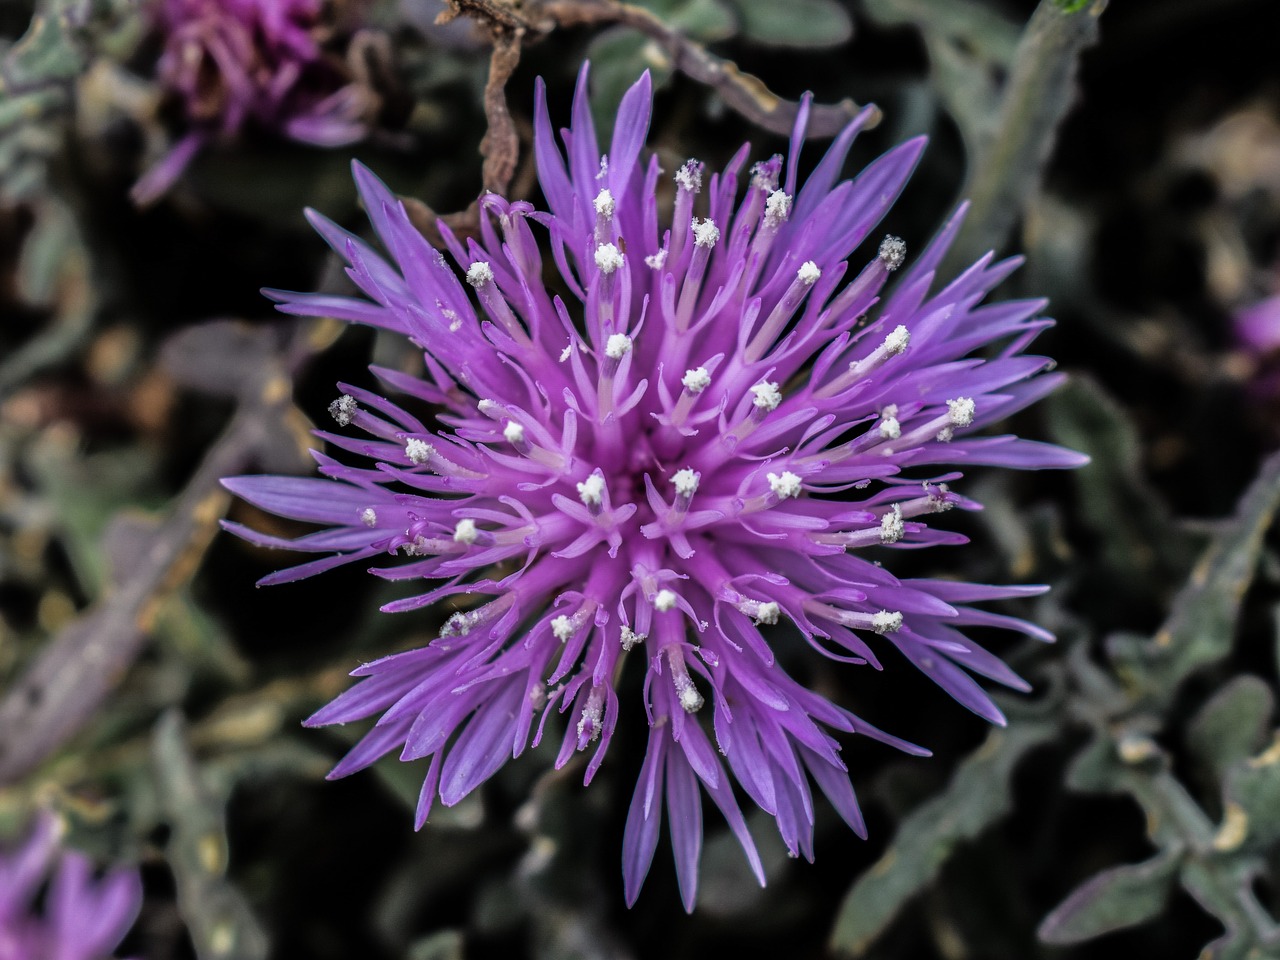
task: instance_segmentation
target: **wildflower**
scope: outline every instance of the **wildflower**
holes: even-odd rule
[[[339,146],[360,140],[368,133],[370,117],[378,108],[378,98],[367,85],[353,81],[341,60],[322,48],[321,42],[334,30],[324,0],[154,0],[157,23],[164,36],[164,49],[156,69],[159,82],[181,103],[189,128],[172,149],[137,182],[131,195],[138,204],[151,203],[168,189],[203,146],[215,138],[237,135],[249,123],[292,139],[322,146]]]
[[[897,579],[860,548],[900,548],[964,542],[926,523],[934,513],[977,505],[950,489],[959,473],[930,474],[942,462],[1036,468],[1077,466],[1083,458],[1053,446],[977,432],[1052,391],[1061,378],[1022,350],[1047,325],[1039,299],[982,306],[983,296],[1018,265],[985,257],[948,284],[933,276],[961,221],[957,214],[885,296],[886,283],[905,258],[902,240],[887,239],[860,269],[850,263],[904,185],[925,143],[914,139],[881,157],[850,182],[836,179],[866,113],[849,124],[802,187],[796,177],[808,101],[800,110],[790,156],[757,164],[744,198],[736,200],[746,147],[703,189],[702,165],[690,160],[676,171],[673,227],[659,229],[658,160],[640,161],[652,103],[647,74],[625,95],[605,161],[593,131],[583,70],[562,157],[541,94],[536,117],[536,163],[551,214],[488,194],[479,238],[464,242],[441,226],[448,257],[425,244],[400,204],[366,168],[354,167],[361,197],[390,260],[317,213],[308,214],[368,299],[268,290],[284,313],[335,317],[401,332],[424,350],[425,378],[374,367],[389,388],[443,410],[431,426],[375,392],[342,385],[350,423],[369,438],[321,431],[328,443],[368,460],[358,467],[315,453],[325,478],[237,477],[225,485],[259,508],[325,528],[291,541],[226,524],[251,543],[323,555],[263,579],[276,584],[380,556],[398,558],[371,571],[384,579],[441,581],[426,593],[386,604],[384,611],[412,610],[460,596],[491,598],[451,617],[432,644],[358,667],[362,681],[306,721],[314,726],[381,717],[330,774],[342,778],[396,749],[403,761],[430,759],[415,818],[420,828],[436,799],[453,805],[544,735],[550,713],[567,714],[556,766],[589,749],[585,782],[597,773],[621,715],[648,719],[649,743],[626,823],[623,860],[626,899],[633,903],[652,861],[666,804],[683,902],[692,910],[701,842],[702,792],[719,808],[764,882],[731,780],[774,818],[790,852],[812,858],[811,778],[860,836],[865,828],[833,731],[857,733],[921,754],[788,677],[760,627],[784,624],[830,658],[880,669],[880,652],[894,648],[965,706],[997,724],[1004,718],[970,673],[1022,690],[1027,684],[963,633],[964,626],[1000,626],[1050,640],[1039,628],[971,605],[1045,589]],[[549,292],[531,222],[544,225],[570,304]],[[645,658],[644,692],[615,689],[622,657]],[[434,452],[426,463],[405,453],[409,441],[428,438]]]
[[[135,870],[115,869],[95,881],[90,860],[79,852],[69,851],[59,854],[59,822],[49,814],[38,819],[32,833],[23,846],[7,857],[0,854],[0,960],[107,960],[136,919],[142,900],[141,879]],[[49,881],[42,911],[35,908],[47,876]]]

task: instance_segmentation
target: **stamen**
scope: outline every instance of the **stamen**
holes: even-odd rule
[[[620,625],[620,640],[622,648],[625,652],[629,651],[638,644],[643,643],[647,638],[647,634],[637,634],[626,624]]]
[[[700,192],[702,186],[701,171],[701,162],[691,158],[678,168],[673,178],[680,189],[694,193]]]
[[[663,588],[656,593],[653,602],[654,608],[660,612],[668,612],[676,607],[679,599],[677,594],[669,589]]]
[[[781,404],[782,396],[778,387],[778,383],[761,382],[752,386],[750,390],[755,395],[752,406],[767,413],[773,411]]]
[[[805,284],[810,286],[820,278],[821,274],[821,270],[814,261],[810,260],[805,262],[799,269],[797,273],[798,279]]]
[[[701,220],[693,219],[692,226],[696,246],[710,248],[717,244],[721,235],[720,231],[714,221],[708,218]]]
[[[667,257],[667,249],[661,249],[656,253],[645,257],[645,261],[646,265],[655,270],[662,269],[665,264]]]
[[[908,347],[910,343],[910,333],[904,325],[898,325],[891,333],[887,335],[882,345],[883,349],[891,356],[901,355]]]
[[[605,243],[596,248],[594,257],[597,267],[607,276],[612,274],[624,264],[624,256],[613,243]]]
[[[675,487],[678,495],[682,497],[691,498],[697,491],[700,479],[700,474],[688,468],[684,468],[673,475],[671,482]]]
[[[781,500],[799,497],[803,490],[802,481],[799,476],[789,471],[785,471],[780,475],[769,472],[766,477],[772,491]]]
[[[589,507],[599,507],[602,503],[602,497],[605,487],[604,477],[599,473],[593,473],[584,481],[576,485],[581,501]]]
[[[768,228],[775,230],[789,218],[792,204],[792,197],[781,190],[774,190],[768,197],[765,204],[764,225]]]
[[[884,263],[885,269],[891,272],[899,268],[905,260],[907,249],[905,242],[901,238],[891,235],[886,235],[879,248],[878,257]]]
[[[681,381],[685,390],[694,395],[701,394],[711,383],[711,375],[705,367],[700,366],[686,371]]]
[[[550,625],[554,636],[562,642],[567,642],[573,635],[575,631],[575,626],[571,618],[566,615],[560,615],[553,619]]]
[[[405,450],[405,456],[416,465],[422,465],[427,463],[434,452],[434,448],[429,443],[417,438],[409,438],[406,443]]]
[[[358,409],[358,404],[354,397],[344,393],[329,405],[328,411],[335,421],[341,426],[348,426]]]
[[[503,434],[508,443],[517,444],[523,441],[525,432],[524,427],[516,421],[509,420],[504,427]]]
[[[605,219],[609,219],[614,216],[615,208],[615,201],[610,191],[606,188],[600,191],[594,201],[594,207],[597,215]]]
[[[952,425],[956,427],[969,427],[973,422],[976,411],[976,405],[972,398],[961,397],[957,399],[946,401],[949,411],[949,418]]]
[[[453,536],[454,541],[460,543],[468,545],[474,544],[479,536],[479,531],[474,520],[470,519],[462,519],[457,524]]]
[[[704,699],[698,691],[688,671],[682,651],[679,646],[674,644],[666,648],[674,687],[682,709],[687,713],[696,713],[704,704]]]
[[[904,618],[902,612],[882,610],[872,616],[872,628],[875,633],[881,634],[897,632],[903,626]]]
[[[471,264],[466,273],[466,280],[473,288],[477,289],[494,280],[494,274],[489,262],[477,261]]]
[[[627,353],[631,351],[633,344],[632,338],[624,334],[617,333],[611,335],[607,340],[605,353],[608,358],[612,360],[619,360]]]
[[[371,528],[376,527],[377,523],[377,516],[376,511],[370,507],[364,509],[361,515],[361,519],[364,524]]]
[[[903,536],[905,531],[902,509],[900,505],[896,503],[892,505],[891,510],[882,516],[879,534],[881,542],[885,544],[897,543]]]

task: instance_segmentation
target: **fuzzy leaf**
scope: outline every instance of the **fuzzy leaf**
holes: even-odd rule
[[[736,5],[741,17],[744,36],[758,43],[771,46],[811,48],[837,46],[848,41],[853,36],[853,24],[848,12],[833,0],[789,0],[785,3],[779,3],[774,0],[738,0]]]
[[[1191,722],[1187,735],[1188,745],[1200,763],[1211,775],[1215,785],[1221,784],[1229,769],[1259,749],[1264,741],[1274,708],[1274,697],[1269,686],[1257,676],[1243,675],[1232,680],[1212,697],[1201,709]]]
[[[1158,916],[1166,903],[1182,859],[1182,850],[1172,850],[1140,864],[1122,866],[1103,871],[1087,881],[1046,917],[1038,931],[1041,940],[1054,945],[1079,943],[1114,931],[1141,924]]]

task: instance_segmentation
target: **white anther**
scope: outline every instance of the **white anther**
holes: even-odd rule
[[[777,189],[777,172],[764,162],[757,162],[751,169],[751,184],[753,188],[772,192]],[[774,157],[780,162],[781,157]]]
[[[879,259],[884,263],[886,270],[891,272],[899,268],[905,260],[907,249],[905,242],[900,238],[888,234],[880,245],[878,253]]]
[[[950,443],[954,437],[954,427],[948,426],[943,428],[937,433],[936,438],[939,442]]]
[[[666,612],[672,610],[677,606],[678,600],[677,594],[669,589],[663,588],[656,593],[653,602],[654,608],[660,612]]]
[[[803,490],[801,478],[792,472],[786,470],[780,475],[769,472],[766,477],[772,492],[781,499],[785,499],[798,497]]]
[[[427,464],[435,449],[428,443],[418,438],[411,438],[407,440],[404,452],[406,457],[413,463],[417,465]]]
[[[772,601],[762,602],[748,600],[739,605],[739,609],[751,617],[756,625],[767,624],[778,624],[780,617],[781,609],[779,603]]]
[[[562,363],[566,361],[571,357],[573,350],[573,346],[571,342],[561,352],[559,356],[559,362]]]
[[[695,193],[699,192],[702,186],[700,164],[695,159],[690,159],[675,172],[674,179],[679,188]]]
[[[891,510],[882,516],[880,527],[880,539],[882,543],[888,544],[897,542],[903,537],[905,530],[902,514],[901,505],[894,503]]]
[[[468,545],[475,543],[479,535],[479,531],[474,520],[470,519],[462,519],[457,524],[453,536],[454,541],[460,543]]]
[[[699,394],[711,384],[711,375],[705,367],[700,366],[686,371],[681,381],[684,388],[691,394]]]
[[[609,164],[608,154],[601,155],[599,170],[595,178],[598,182],[608,176]]]
[[[806,285],[812,286],[821,276],[821,269],[811,260],[804,263],[797,272],[797,278]]]
[[[648,634],[637,634],[626,624],[620,625],[620,641],[624,652],[629,651],[638,644],[643,643]]]
[[[675,685],[681,706],[687,713],[696,713],[704,704],[704,700],[691,679],[686,674],[674,677]]]
[[[373,508],[369,507],[364,509],[361,515],[361,521],[367,526],[371,528],[375,527],[377,523],[377,516],[376,512]]]
[[[589,741],[594,741],[600,738],[603,718],[603,704],[593,696],[589,698],[584,707],[576,728],[579,739],[589,734]]]
[[[695,219],[691,222],[696,246],[710,248],[714,247],[720,238],[720,231],[714,221],[709,218],[701,220]]]
[[[577,484],[577,488],[581,501],[588,506],[596,506],[602,504],[602,497],[605,487],[605,481],[602,475],[593,473],[584,481]]]
[[[477,289],[494,280],[494,274],[489,262],[477,261],[471,264],[468,269],[466,275],[466,279],[469,284]]]
[[[949,411],[949,420],[953,427],[969,427],[973,422],[976,411],[976,403],[970,398],[962,397],[957,399],[946,401]]]
[[[525,431],[523,426],[519,423],[510,419],[506,424],[503,430],[503,435],[506,441],[513,444],[520,443],[524,438]]]
[[[348,426],[359,407],[354,397],[344,393],[329,405],[328,411],[335,421],[341,426]]]
[[[620,360],[625,354],[630,352],[632,348],[633,342],[629,336],[619,333],[614,333],[607,339],[605,353],[607,358],[615,360]]]
[[[789,218],[792,204],[792,197],[781,190],[774,190],[766,200],[764,218],[765,226],[775,229]]]
[[[675,473],[671,480],[679,495],[691,497],[698,489],[700,474],[686,467]]]
[[[594,257],[597,267],[606,275],[611,275],[624,264],[624,256],[613,243],[605,243],[596,248]]]
[[[882,610],[872,616],[872,630],[878,634],[882,634],[896,632],[902,627],[904,620],[902,612]]]
[[[901,427],[900,423],[895,416],[889,415],[887,411],[882,414],[882,418],[878,428],[881,438],[886,439],[898,439],[901,435]]]
[[[762,382],[751,386],[751,391],[755,396],[753,402],[754,406],[766,412],[774,411],[781,403],[782,397],[777,383]]]
[[[575,631],[574,625],[570,617],[566,615],[560,615],[553,619],[550,625],[554,636],[563,643],[571,638]]]
[[[903,325],[899,325],[885,337],[882,345],[884,350],[891,356],[899,355],[905,352],[910,343],[911,335],[907,328]]]
[[[614,214],[616,205],[613,197],[610,191],[606,188],[601,190],[594,200],[594,207],[597,214],[606,219],[612,218]]]
[[[658,270],[664,267],[667,256],[667,249],[661,249],[656,253],[645,257],[645,262],[651,269]]]

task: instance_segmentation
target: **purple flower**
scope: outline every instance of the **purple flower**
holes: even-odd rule
[[[149,203],[165,192],[205,144],[218,136],[234,136],[250,123],[293,139],[322,146],[341,146],[362,139],[368,133],[370,115],[377,110],[376,98],[366,86],[350,81],[342,61],[323,50],[318,40],[333,29],[326,21],[324,0],[155,0],[157,18],[166,43],[157,67],[158,80],[181,102],[190,130],[135,186],[132,193],[135,203]]]
[[[32,833],[24,845],[9,856],[0,855],[0,960],[107,960],[136,919],[142,900],[141,880],[136,870],[116,869],[96,880],[90,860],[78,851],[59,852],[59,822],[53,815],[39,817]],[[49,877],[43,909],[36,911],[37,896]]]
[[[1050,361],[1021,352],[1047,325],[1039,299],[982,305],[983,296],[1018,265],[985,257],[951,282],[935,283],[936,268],[961,223],[956,215],[885,296],[886,281],[907,259],[901,239],[872,240],[870,263],[850,265],[908,179],[925,143],[914,139],[881,156],[852,181],[836,181],[865,113],[841,134],[803,186],[796,179],[808,101],[798,119],[788,162],[777,156],[750,168],[745,196],[738,200],[747,147],[709,179],[695,160],[675,170],[673,229],[660,228],[658,160],[640,161],[652,104],[647,74],[624,96],[607,154],[596,143],[583,70],[561,156],[540,86],[534,150],[550,213],[487,194],[479,239],[463,242],[442,225],[448,258],[425,243],[396,199],[361,165],[354,172],[369,217],[390,259],[313,211],[310,221],[341,257],[365,298],[268,291],[284,313],[340,318],[400,332],[424,350],[425,377],[374,367],[388,388],[438,410],[430,424],[373,392],[345,385],[330,413],[367,436],[320,432],[331,445],[369,461],[356,467],[316,452],[324,479],[263,476],[228,479],[225,486],[261,509],[324,528],[291,541],[226,524],[249,542],[322,555],[263,580],[281,584],[346,563],[394,557],[371,572],[385,579],[440,582],[426,593],[387,604],[385,611],[411,610],[459,596],[490,598],[451,615],[432,644],[358,667],[361,681],[307,721],[311,726],[380,718],[330,775],[344,777],[396,749],[403,760],[430,759],[415,820],[422,826],[436,798],[453,805],[542,736],[553,711],[566,715],[556,766],[587,750],[585,782],[596,774],[621,716],[648,719],[650,741],[627,820],[623,855],[626,899],[633,902],[652,861],[666,804],[683,902],[692,910],[701,842],[702,791],[717,805],[764,882],[732,781],[773,817],[790,851],[812,857],[813,781],[860,836],[865,828],[833,731],[859,733],[923,755],[796,682],[776,662],[769,635],[790,629],[827,657],[880,670],[883,652],[895,649],[965,706],[997,724],[1004,718],[971,673],[1025,691],[1027,683],[963,633],[966,626],[1002,626],[1048,641],[1042,629],[971,605],[1045,590],[896,578],[863,549],[910,549],[965,540],[927,522],[948,509],[978,507],[951,487],[961,474],[932,472],[943,463],[1037,468],[1078,466],[1085,458],[1052,446],[980,431],[1055,389]],[[548,289],[532,223],[545,230],[566,299]],[[646,663],[643,695],[614,688],[625,657]]]

